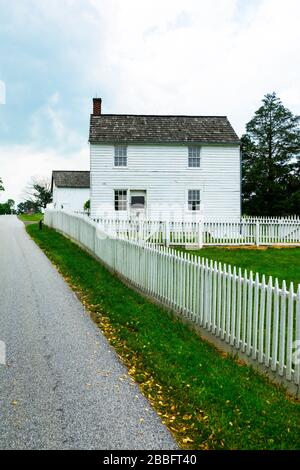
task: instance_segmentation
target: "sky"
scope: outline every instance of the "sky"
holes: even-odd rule
[[[103,97],[103,113],[227,115],[239,136],[245,131],[245,125],[251,118],[266,93],[275,91],[287,107],[295,114],[300,114],[300,0],[50,0],[0,0],[0,176],[3,180],[6,191],[0,194],[0,203],[11,197],[18,202],[22,199],[22,193],[31,176],[50,176],[53,169],[89,169],[88,129],[93,96]]]

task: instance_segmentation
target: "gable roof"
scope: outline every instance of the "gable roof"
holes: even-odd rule
[[[90,188],[90,171],[52,171],[52,178],[51,191],[53,188],[53,182],[55,182],[56,187],[77,188]]]
[[[123,115],[107,114],[97,115],[91,114],[90,127],[89,142],[93,144],[100,143],[153,143],[182,143],[180,144],[194,143],[239,144],[239,139],[232,127],[226,116],[179,116],[157,115]]]

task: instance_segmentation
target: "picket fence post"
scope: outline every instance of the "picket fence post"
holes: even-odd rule
[[[169,221],[166,221],[165,224],[165,244],[167,248],[170,246],[170,225]]]
[[[203,248],[203,223],[201,219],[198,223],[198,246],[200,249]]]
[[[260,242],[259,237],[260,225],[259,221],[256,221],[256,223],[255,228],[256,226],[255,233],[255,239],[256,237],[255,242],[256,246],[259,246],[259,240]]]

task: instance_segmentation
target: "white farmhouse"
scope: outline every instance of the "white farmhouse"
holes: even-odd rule
[[[101,99],[97,98],[92,101],[94,106],[90,122],[90,134],[91,218],[109,217],[118,218],[145,217],[152,219],[192,220],[201,217],[205,219],[222,219],[239,220],[241,213],[241,171],[240,140],[225,116],[190,116],[101,114]]]
[[[72,211],[78,211],[82,212],[86,201],[90,199],[90,171],[53,171],[52,175],[51,192],[52,190],[53,200],[52,207],[60,210],[62,209]]]

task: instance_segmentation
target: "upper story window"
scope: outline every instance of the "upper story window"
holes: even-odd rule
[[[200,190],[196,189],[192,189],[194,190],[188,190],[188,209],[194,211],[199,211],[200,209]]]
[[[200,168],[200,147],[198,146],[190,146],[188,149],[188,167]]]
[[[115,210],[118,211],[126,211],[127,209],[127,190],[115,190],[114,193],[114,198]]]
[[[114,163],[115,166],[118,167],[126,167],[127,165],[127,147],[125,146],[115,146]]]

